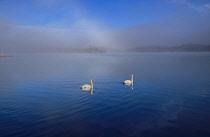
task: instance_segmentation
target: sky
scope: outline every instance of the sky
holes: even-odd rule
[[[109,50],[116,49],[125,49],[134,47],[157,46],[179,46],[185,44],[210,44],[210,0],[127,0],[0,0],[0,51],[23,51],[27,52],[32,51],[65,51],[78,48],[79,49],[87,48],[91,46],[96,47],[102,47]]]

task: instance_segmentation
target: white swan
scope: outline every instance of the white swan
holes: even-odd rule
[[[90,86],[89,84],[85,84],[82,86],[81,87],[82,90],[88,90],[93,89],[93,80],[90,80]]]
[[[126,80],[122,83],[125,85],[129,85],[133,84],[133,74],[131,74],[131,80]]]

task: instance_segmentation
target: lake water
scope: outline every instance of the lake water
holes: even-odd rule
[[[150,53],[128,54],[21,54],[15,54],[10,58],[0,58],[0,136],[3,137],[210,137],[210,53],[186,53]],[[89,84],[90,79],[94,79],[94,91],[88,91],[80,90],[80,86],[84,84]],[[123,80],[130,79],[130,74],[134,74],[134,86],[122,85]]]

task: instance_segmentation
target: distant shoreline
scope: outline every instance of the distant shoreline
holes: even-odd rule
[[[126,47],[112,48],[100,47],[94,46],[83,48],[76,48],[72,49],[71,47],[65,49],[61,48],[57,49],[42,49],[36,50],[38,49],[31,50],[25,49],[14,51],[7,51],[7,53],[73,53],[82,54],[91,53],[89,54],[99,53],[103,54],[104,53],[152,53],[157,52],[155,53],[174,52],[210,52],[210,45],[204,45],[193,44],[189,45],[185,45],[172,47],[156,46],[144,46],[130,47],[124,48]],[[6,57],[6,56],[0,56],[1,57]],[[12,56],[8,56],[7,57],[11,57]]]

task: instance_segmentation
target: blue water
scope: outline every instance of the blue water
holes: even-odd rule
[[[128,54],[15,54],[10,58],[0,58],[0,136],[3,137],[210,137],[210,53],[186,53],[150,53]],[[94,79],[94,91],[88,91],[80,90],[80,86],[84,84],[89,84],[90,79]],[[122,85],[123,81],[129,79],[131,74],[134,74],[134,86]]]

